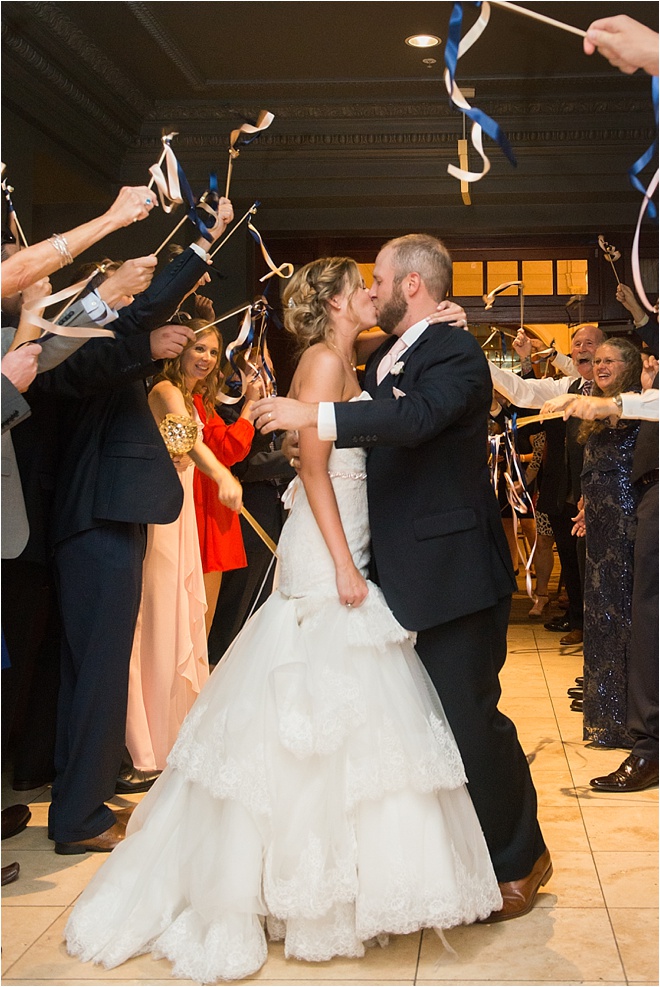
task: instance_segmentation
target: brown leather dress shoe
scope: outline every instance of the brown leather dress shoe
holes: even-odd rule
[[[576,645],[583,642],[583,631],[577,628],[570,631],[560,639],[560,646],[566,646]]]
[[[611,792],[634,792],[641,791],[658,784],[659,776],[659,768],[658,761],[653,761],[631,754],[622,763],[618,769],[608,775],[594,778],[590,782],[591,787],[596,791]]]
[[[78,841],[55,843],[55,853],[66,855],[82,854],[88,852],[111,852],[125,837],[126,823],[121,821],[116,821],[113,825],[96,837]]]
[[[20,870],[20,866],[18,862],[14,862],[1,868],[1,885],[4,886],[17,880]]]
[[[504,882],[499,884],[503,900],[503,908],[492,913],[487,919],[481,920],[481,924],[489,924],[511,919],[525,915],[531,910],[540,887],[544,886],[551,879],[553,868],[549,852],[546,847],[543,853],[536,861],[530,874],[525,878],[510,882]]]
[[[1,814],[1,831],[2,841],[20,833],[27,825],[31,817],[31,812],[27,805],[21,804],[15,804],[2,809]]]

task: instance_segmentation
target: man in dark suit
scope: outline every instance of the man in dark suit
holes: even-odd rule
[[[115,322],[116,340],[92,340],[58,368],[37,378],[39,390],[58,395],[62,441],[55,485],[52,530],[63,630],[62,664],[56,750],[56,773],[49,816],[49,835],[54,839],[56,852],[67,854],[111,850],[124,836],[127,814],[115,813],[104,803],[113,797],[124,748],[129,659],[140,598],[147,523],[170,523],[178,516],[182,502],[181,485],[148,405],[144,379],[159,371],[159,360],[176,357],[193,334],[182,326],[162,326],[208,268],[199,246],[184,251]],[[221,199],[220,218],[212,232],[219,237],[232,213]],[[238,484],[229,475],[234,500]]]
[[[483,829],[504,898],[504,907],[487,921],[516,917],[530,910],[539,887],[549,879],[553,868],[536,819],[536,793],[513,723],[496,708],[501,693],[498,676],[506,656],[506,635],[511,595],[515,587],[510,557],[487,467],[487,421],[492,389],[487,363],[474,336],[443,324],[429,325],[427,320],[447,294],[451,279],[451,259],[441,242],[426,235],[411,235],[387,243],[376,260],[372,293],[381,328],[392,335],[366,364],[365,387],[377,401],[327,405],[304,405],[284,399],[266,399],[258,404],[257,426],[266,431],[318,426],[320,438],[335,440],[338,446],[368,446],[367,483],[375,575],[395,616],[406,629],[418,631],[416,648],[439,694],[463,758],[472,799]]]

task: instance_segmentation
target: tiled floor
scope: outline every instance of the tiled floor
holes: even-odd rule
[[[311,964],[285,960],[281,945],[271,945],[268,962],[250,982],[283,985],[431,984],[442,985],[591,985],[658,984],[657,789],[629,795],[593,794],[587,780],[617,767],[625,752],[588,750],[581,741],[581,716],[570,711],[566,690],[581,672],[581,648],[560,649],[557,635],[525,620],[528,603],[519,593],[509,633],[509,659],[503,675],[503,709],[514,718],[531,765],[539,797],[541,824],[554,861],[554,875],[529,915],[515,921],[488,926],[461,927],[446,934],[455,955],[447,953],[433,932],[393,938],[388,947],[370,949],[363,960]],[[55,856],[45,833],[49,789],[19,795],[5,788],[2,803],[30,801],[33,816],[27,831],[2,844],[4,864],[16,860],[22,865],[19,880],[2,891],[2,984],[7,985],[166,985],[191,982],[171,979],[169,964],[143,955],[110,972],[69,958],[62,943],[62,931],[73,902],[105,857],[97,853],[78,857]]]

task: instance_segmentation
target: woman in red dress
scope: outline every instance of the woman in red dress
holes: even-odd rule
[[[244,567],[247,563],[238,513],[229,510],[220,503],[214,483],[199,470],[195,469],[193,485],[194,497],[207,603],[206,620],[207,638],[212,625],[221,584],[222,572]],[[259,381],[248,384],[244,406],[237,421],[229,426],[213,411],[210,415],[204,406],[201,394],[193,394],[195,407],[203,426],[203,440],[221,463],[228,468],[248,456],[254,435],[252,416],[253,401],[263,396]]]

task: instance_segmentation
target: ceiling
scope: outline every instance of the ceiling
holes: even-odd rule
[[[239,201],[260,198],[264,205],[262,225],[272,230],[364,232],[438,227],[490,234],[581,230],[590,225],[627,228],[635,222],[638,197],[627,182],[627,168],[652,140],[654,128],[648,75],[624,76],[599,56],[585,57],[579,37],[493,5],[486,33],[459,62],[457,81],[476,90],[473,102],[498,120],[510,138],[519,162],[514,171],[489,140],[492,172],[472,189],[473,208],[463,206],[457,182],[446,174],[447,163],[456,162],[463,117],[450,106],[442,79],[444,45],[452,2],[16,2],[4,0],[2,8],[4,135],[3,160],[21,157],[11,128],[21,121],[23,143],[34,134],[32,206],[84,195],[90,199],[109,184],[144,182],[159,152],[162,132],[179,131],[174,146],[192,184],[201,188],[213,169],[225,175],[229,132],[265,108],[276,114],[272,126],[236,161],[231,195]],[[596,17],[621,12],[621,3],[524,3],[525,7],[583,29]],[[657,30],[658,4],[628,1],[625,11]],[[407,47],[403,39],[418,31],[439,34],[444,44],[427,51]],[[475,20],[475,5],[464,3],[466,23]]]

